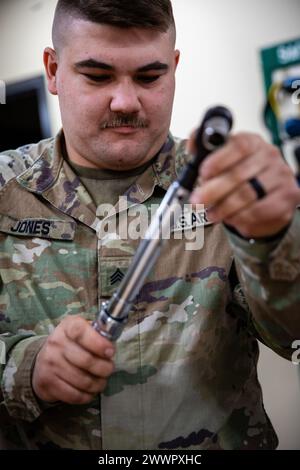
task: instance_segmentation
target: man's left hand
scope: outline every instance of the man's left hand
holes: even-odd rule
[[[208,207],[208,220],[215,222],[223,222],[234,227],[240,234],[248,238],[256,238],[274,236],[289,225],[294,215],[296,207],[300,202],[300,191],[293,173],[282,157],[279,150],[274,146],[267,143],[257,135],[249,133],[240,133],[230,137],[224,146],[207,157],[200,168],[201,187],[196,188],[192,193],[190,201],[195,204],[201,203]],[[260,197],[249,180],[255,178],[262,190]],[[192,150],[195,144],[192,137],[188,147]]]

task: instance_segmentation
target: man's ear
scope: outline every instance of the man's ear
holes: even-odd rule
[[[54,95],[57,95],[56,75],[58,66],[57,55],[54,49],[47,47],[44,51],[43,58],[45,69],[47,79],[48,87],[49,92]]]
[[[179,62],[180,56],[180,52],[179,50],[175,50],[174,53],[175,65],[175,69],[176,69]]]

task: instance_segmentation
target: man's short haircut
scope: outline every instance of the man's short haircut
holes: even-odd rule
[[[171,26],[175,27],[171,0],[58,0],[55,13],[53,25],[53,43],[56,48],[59,36],[59,26],[64,17],[69,16],[78,19],[83,19],[95,23],[102,24],[124,28],[134,27],[152,29],[162,32],[167,32]]]

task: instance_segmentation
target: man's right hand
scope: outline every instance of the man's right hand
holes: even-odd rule
[[[60,401],[70,404],[83,404],[91,402],[94,396],[105,389],[108,377],[112,374],[114,367],[112,359],[115,352],[115,347],[111,342],[97,333],[91,326],[90,322],[78,316],[68,316],[60,323],[46,341],[37,356],[32,377],[33,390],[40,400],[50,402]]]

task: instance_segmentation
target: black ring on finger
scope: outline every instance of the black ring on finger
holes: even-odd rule
[[[249,183],[254,190],[257,196],[257,199],[261,199],[266,196],[267,193],[259,181],[256,177],[254,177],[248,180]]]

